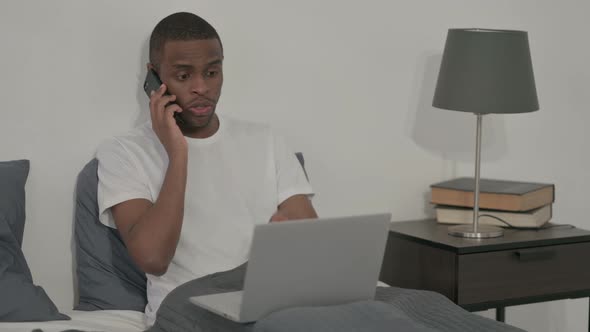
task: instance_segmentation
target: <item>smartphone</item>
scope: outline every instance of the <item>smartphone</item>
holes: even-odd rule
[[[162,84],[162,82],[158,75],[153,69],[149,69],[147,73],[146,78],[144,82],[144,90],[146,93],[148,97],[152,97],[150,95],[152,91],[155,91],[159,89]],[[178,113],[174,112],[174,117],[178,125],[179,124],[184,124],[184,122]],[[169,92],[165,92],[166,95]]]

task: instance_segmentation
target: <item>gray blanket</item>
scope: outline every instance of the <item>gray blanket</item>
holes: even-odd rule
[[[392,287],[377,287],[375,301],[365,301],[326,307],[307,307],[287,309],[273,313],[253,324],[241,324],[233,322],[190,303],[187,298],[194,296],[242,290],[245,271],[245,264],[236,269],[211,275],[185,283],[174,290],[166,297],[157,313],[156,323],[148,332],[203,332],[207,331],[248,332],[306,332],[396,331],[422,332],[443,331],[522,332],[523,330],[468,312],[453,303],[445,297],[435,292],[404,289]]]

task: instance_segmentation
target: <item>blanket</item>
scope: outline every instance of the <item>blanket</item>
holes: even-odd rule
[[[292,308],[278,311],[269,315],[255,323],[242,324],[231,321],[192,304],[187,299],[194,296],[242,290],[246,267],[245,264],[232,270],[214,274],[188,282],[176,288],[163,301],[157,313],[155,324],[147,331],[152,332],[199,332],[203,331],[252,332],[305,332],[392,331],[427,332],[440,331],[459,332],[463,331],[502,332],[522,332],[523,330],[471,313],[461,308],[442,295],[435,292],[388,287],[377,287],[375,299],[370,301],[363,301],[333,306]]]

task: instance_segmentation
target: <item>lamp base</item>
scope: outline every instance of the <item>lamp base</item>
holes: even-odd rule
[[[499,237],[503,236],[503,229],[499,227],[489,226],[483,225],[479,225],[477,232],[474,232],[474,228],[472,224],[468,225],[464,225],[454,226],[448,228],[448,234],[453,236],[467,238],[476,238],[474,239],[491,238]]]

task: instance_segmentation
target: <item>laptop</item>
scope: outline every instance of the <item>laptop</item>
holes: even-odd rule
[[[391,215],[387,214],[379,214],[333,218],[299,220],[256,225],[250,249],[250,256],[245,276],[243,291],[190,297],[190,302],[205,309],[239,323],[253,322],[277,310],[300,306],[324,306],[373,299],[381,267]]]

